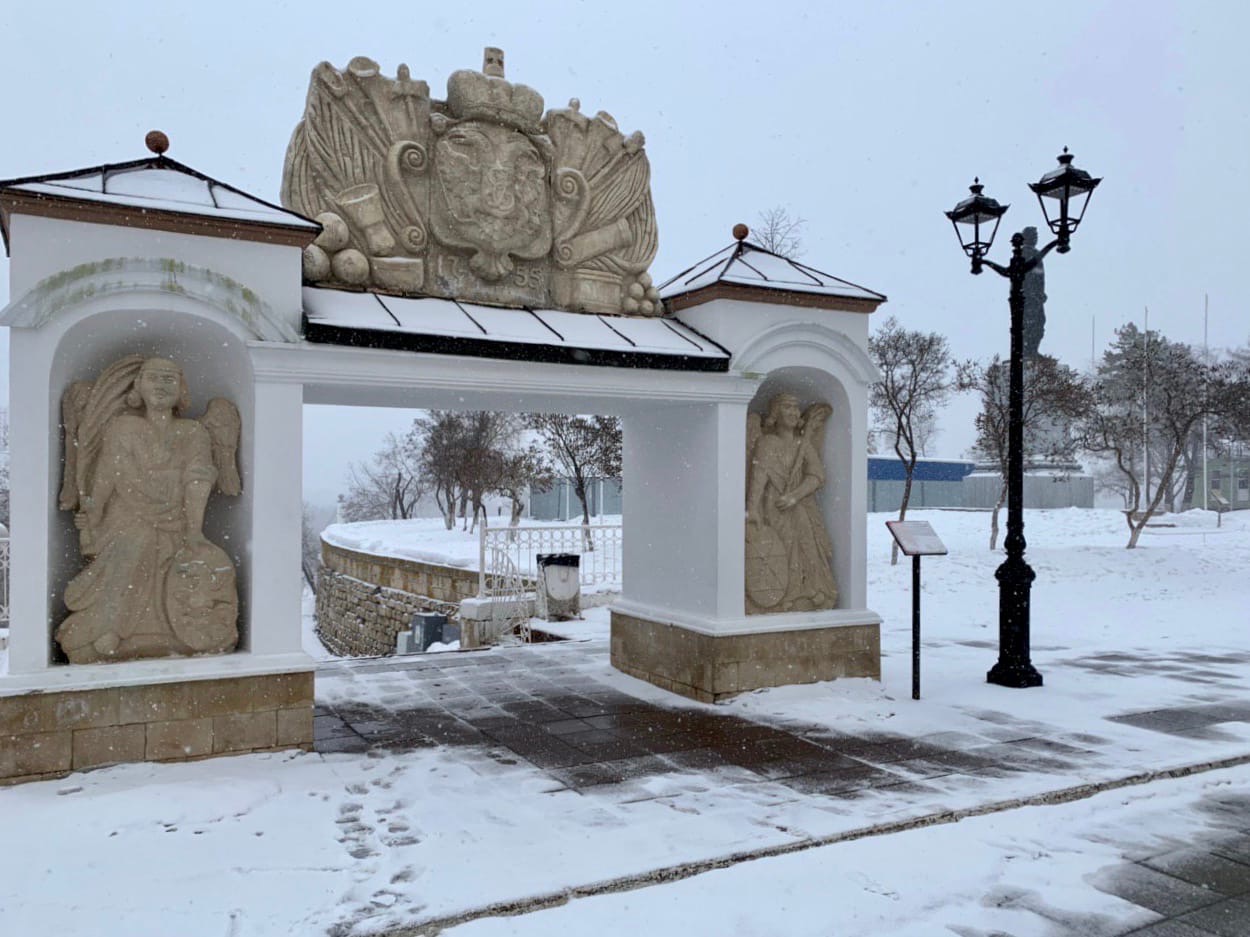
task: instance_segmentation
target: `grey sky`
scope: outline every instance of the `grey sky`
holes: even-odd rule
[[[1117,326],[1150,308],[1150,323],[1172,338],[1201,343],[1203,293],[1210,294],[1212,346],[1243,344],[1250,335],[1245,274],[1232,259],[1250,208],[1248,68],[1244,48],[1250,9],[1238,2],[1004,4],[1000,2],[833,4],[822,10],[804,2],[458,3],[219,3],[208,4],[133,3],[6,3],[0,10],[0,87],[5,89],[0,178],[137,158],[145,131],[158,126],[172,137],[171,156],[262,197],[276,199],[286,142],[302,111],[309,71],[322,59],[342,67],[353,55],[369,54],[391,75],[402,61],[440,97],[453,69],[480,66],[483,45],[504,47],[509,79],[534,86],[552,107],[578,96],[589,113],[602,109],[646,135],[662,243],[653,271],[660,280],[729,242],[731,226],[778,204],[807,219],[804,261],[890,296],[878,319],[894,313],[906,326],[944,331],[958,356],[985,358],[1007,347],[1006,286],[992,274],[972,279],[944,216],[978,173],[991,195],[1011,205],[993,257],[1004,260],[1009,232],[1042,220],[1027,184],[1049,169],[1065,144],[1080,166],[1105,178],[1070,254],[1047,259],[1047,351],[1080,368],[1089,364],[1092,321],[1100,350]],[[352,418],[310,410],[307,483],[311,494],[336,490],[346,457],[365,457],[398,414]],[[939,449],[955,455],[970,443],[972,406],[966,402],[948,413]],[[8,294],[6,264],[0,266],[0,294]]]

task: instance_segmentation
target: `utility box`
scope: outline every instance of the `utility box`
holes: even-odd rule
[[[538,578],[536,589],[536,616],[549,621],[563,620],[580,617],[580,556],[576,554],[539,554],[537,558]]]
[[[444,641],[444,629],[447,624],[447,615],[435,612],[418,612],[413,617],[410,630],[398,633],[396,653],[400,655],[425,653],[432,644]]]

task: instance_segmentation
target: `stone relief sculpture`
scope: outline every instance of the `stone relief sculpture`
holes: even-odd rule
[[[610,114],[584,115],[576,98],[565,108],[544,112],[544,100],[534,89],[505,80],[502,51],[488,47],[482,71],[460,70],[449,76],[446,102],[431,99],[428,83],[412,79],[405,64],[393,79],[382,75],[378,63],[358,56],[342,72],[326,62],[313,69],[304,118],[296,127],[287,151],[282,187],[282,204],[320,221],[324,231],[303,255],[306,282],[411,295],[434,295],[503,305],[553,307],[585,312],[658,315],[662,308],[647,269],[659,245],[649,185],[650,169],[641,132],[623,136]]]
[[[241,423],[236,406],[221,398],[212,400],[199,421],[180,416],[189,406],[188,388],[178,363],[131,354],[105,369],[94,382],[74,382],[62,400],[66,458],[59,507],[74,512],[81,553],[90,562],[66,586],[64,601],[70,612],[54,635],[72,664],[228,652],[238,644],[238,599],[234,565],[223,549],[207,540],[201,527],[212,487],[226,495],[239,495],[241,486],[236,459]]]
[[[838,592],[832,568],[833,549],[815,493],[826,483],[822,457],[825,427],[833,408],[824,403],[813,403],[803,413],[795,396],[783,393],[772,397],[762,422],[758,414],[748,414],[747,450],[746,577],[746,610],[749,615],[836,608]]]

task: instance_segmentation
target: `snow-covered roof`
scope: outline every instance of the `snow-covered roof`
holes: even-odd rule
[[[321,229],[317,222],[228,185],[163,155],[155,155],[144,159],[65,172],[0,181],[0,194],[27,198],[39,202],[75,203],[88,209],[120,209],[139,212],[115,220],[142,226],[158,217],[169,219],[190,216],[199,223],[195,233],[201,233],[202,222],[219,222],[229,226],[256,224],[271,228],[284,228],[313,235]],[[8,237],[7,215],[13,206],[5,204],[4,233]]]
[[[704,289],[725,285],[786,293],[798,293],[875,305],[887,300],[884,295],[823,272],[744,240],[738,240],[661,284],[659,291],[662,298],[668,300]]]
[[[698,371],[728,371],[729,355],[724,348],[674,319],[631,316],[612,316],[551,310],[501,308],[435,297],[411,298],[310,287],[303,288],[306,339],[313,342],[530,361]]]

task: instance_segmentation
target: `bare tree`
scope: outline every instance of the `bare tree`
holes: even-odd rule
[[[779,205],[758,214],[758,225],[752,233],[755,243],[773,253],[789,259],[796,259],[802,256],[804,252],[801,235],[806,222],[803,218],[791,215],[787,209]]]
[[[388,433],[383,445],[369,463],[355,463],[350,467],[348,491],[342,502],[343,520],[350,522],[380,519],[406,519],[412,517],[423,491],[419,461],[410,433],[402,438]]]
[[[878,332],[869,338],[869,351],[883,377],[873,386],[870,399],[875,420],[883,441],[891,445],[905,472],[904,490],[899,512],[899,520],[904,520],[911,495],[915,467],[921,451],[917,430],[935,419],[938,408],[961,386],[958,371],[951,357],[947,340],[940,334],[906,330],[891,316]],[[898,552],[896,544],[892,549],[892,562],[897,564]]]
[[[493,411],[466,411],[456,415],[458,426],[458,453],[455,462],[455,475],[457,484],[462,494],[462,501],[472,512],[471,530],[476,528],[479,516],[485,516],[484,499],[487,494],[498,490],[503,482],[510,452],[515,449],[517,436],[521,426],[519,419],[511,414]]]
[[[525,499],[530,491],[548,489],[554,483],[554,472],[541,450],[534,444],[524,449],[505,454],[501,464],[501,472],[493,487],[493,491],[510,499],[511,511],[509,526],[514,527],[518,525],[525,506]]]
[[[584,527],[590,524],[587,490],[589,481],[595,477],[615,477],[620,475],[623,436],[619,418],[606,416],[571,416],[556,414],[533,414],[530,419],[530,426],[539,432],[556,467],[569,478],[582,508]]]
[[[1089,389],[1078,373],[1049,356],[1040,355],[1025,362],[1022,410],[1025,457],[1054,462],[1071,462],[1078,447],[1078,439],[1072,428],[1086,414],[1090,403]],[[996,355],[986,367],[968,367],[964,377],[981,398],[981,410],[976,419],[976,449],[981,458],[994,464],[1002,480],[998,499],[992,512],[989,549],[996,549],[999,527],[999,515],[1007,497],[1007,467],[1010,418],[1008,364]]]
[[[1205,415],[1234,415],[1245,392],[1234,365],[1205,363],[1188,345],[1168,340],[1155,331],[1143,334],[1131,323],[1119,329],[1097,369],[1093,406],[1082,427],[1082,444],[1087,450],[1109,457],[1123,477],[1128,491],[1126,521],[1130,532],[1127,549],[1136,547],[1142,530],[1169,495],[1175,473],[1193,433]],[[1147,493],[1137,457],[1148,441],[1156,453],[1157,482],[1152,493]]]
[[[493,411],[446,411],[438,410],[418,419],[414,425],[414,446],[419,448],[421,465],[448,529],[453,527],[458,512],[470,529],[475,529],[480,516],[485,517],[484,497],[495,492],[507,496],[512,502],[512,526],[518,524],[527,489],[550,484],[550,471],[537,446],[522,447],[520,435],[527,422],[524,417]]]
[[[920,457],[927,457],[932,454],[934,444],[940,433],[938,427],[937,414],[936,411],[917,414],[916,420],[913,430],[915,444]]]
[[[458,411],[433,410],[414,421],[414,432],[419,439],[421,468],[448,530],[454,527],[459,492],[459,465],[463,436]]]

